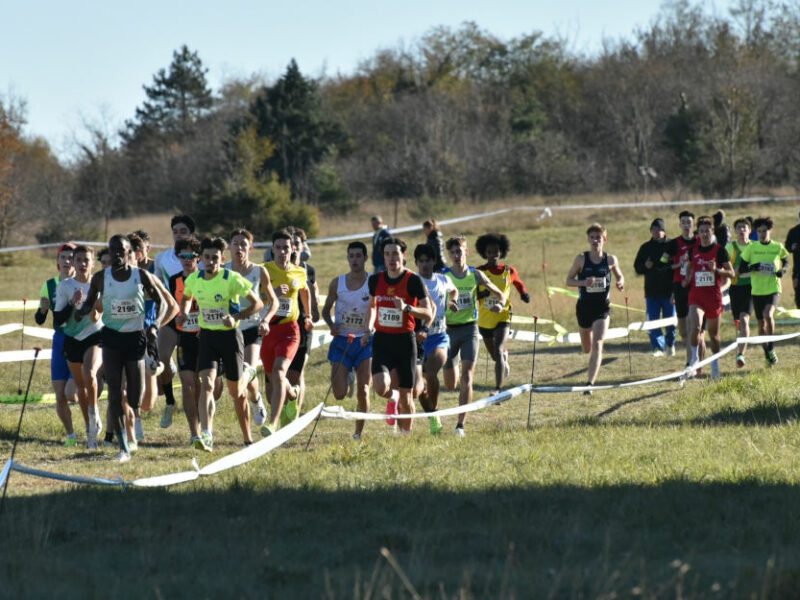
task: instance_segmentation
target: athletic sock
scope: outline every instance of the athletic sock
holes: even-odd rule
[[[398,390],[394,389],[391,392],[391,396],[390,400],[396,402],[398,402],[400,398],[400,394]]]
[[[699,361],[699,346],[695,345],[692,345],[690,349],[690,364],[693,364]]]
[[[163,393],[165,397],[166,403],[168,405],[175,405],[176,403],[174,395],[172,382],[171,381],[162,385],[163,389]]]

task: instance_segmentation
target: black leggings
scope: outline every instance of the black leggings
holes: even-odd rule
[[[145,369],[143,357],[145,348],[143,332],[125,333],[113,332],[105,328],[103,332],[103,345],[102,354],[105,380],[108,386],[108,399],[112,425],[119,441],[121,450],[128,451],[127,437],[124,426],[124,412],[122,406],[122,390],[123,372],[125,376],[128,403],[132,409],[137,410],[143,397]]]

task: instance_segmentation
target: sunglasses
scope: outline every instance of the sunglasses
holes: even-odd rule
[[[183,260],[192,260],[199,256],[193,253],[181,253],[177,255],[179,256],[178,257]]]

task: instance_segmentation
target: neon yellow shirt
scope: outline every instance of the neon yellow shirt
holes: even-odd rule
[[[214,330],[231,330],[238,326],[238,321],[234,327],[229,327],[223,324],[223,320],[226,315],[237,313],[239,309],[239,296],[246,294],[252,289],[252,283],[237,272],[221,268],[217,275],[209,280],[200,276],[205,272],[201,270],[193,273],[185,280],[184,298],[194,298],[200,310],[199,317],[199,325],[201,329]]]
[[[775,274],[781,267],[782,260],[788,257],[788,252],[780,242],[773,240],[766,244],[759,241],[753,242],[743,248],[741,256],[743,260],[749,263],[751,275],[751,292],[753,296],[765,296],[781,293],[781,281]]]

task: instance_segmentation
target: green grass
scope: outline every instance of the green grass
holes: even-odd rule
[[[732,354],[722,360],[723,380],[670,383],[584,395],[534,395],[533,430],[526,431],[528,395],[468,416],[468,438],[456,440],[449,418],[440,437],[431,437],[421,421],[410,439],[393,436],[382,422],[368,423],[363,443],[352,443],[350,422],[322,420],[306,453],[308,430],[269,456],[223,474],[165,490],[90,489],[12,473],[5,513],[0,516],[0,597],[317,597],[398,598],[412,595],[402,576],[425,598],[791,597],[800,586],[800,523],[795,505],[800,491],[798,345],[795,340],[776,345],[782,363],[767,372],[759,348],[751,348],[748,368],[737,372]],[[114,464],[110,449],[96,453],[60,447],[61,432],[52,406],[33,404],[27,410],[16,458],[22,463],[64,473],[133,478],[189,469],[194,456],[181,413],[169,431],[158,428],[159,413],[145,416],[146,442],[129,465]],[[550,317],[542,289],[541,240],[547,238],[548,284],[560,286],[573,257],[583,246],[585,224],[574,221],[509,232],[514,246],[510,260],[534,290],[534,312]],[[609,343],[600,382],[639,379],[680,369],[684,357],[654,359],[647,354],[646,335],[633,336],[631,374],[625,340]],[[586,359],[575,346],[538,346],[535,380],[540,383],[578,384],[585,380]],[[642,306],[640,285],[629,266],[650,220],[621,214],[612,224],[609,248],[627,268],[631,305]],[[0,272],[1,299],[35,294],[52,261],[30,254]],[[197,455],[201,465],[239,448],[241,439],[227,395],[220,404],[214,456]],[[328,367],[320,350],[313,352],[308,368],[308,405],[319,403],[327,390]],[[20,406],[0,404],[0,460],[10,454]],[[511,343],[512,386],[529,381],[531,364],[530,344]],[[315,249],[315,262],[323,282],[345,267],[339,248]],[[18,365],[0,365],[0,393],[15,394],[19,376]],[[574,331],[574,301],[553,297],[556,319]],[[31,392],[49,393],[47,362],[37,364]],[[489,393],[483,353],[476,374],[478,397]],[[19,349],[19,334],[0,336],[0,350]],[[439,405],[454,406],[455,394],[447,392]],[[0,322],[18,321],[20,314],[2,313]],[[624,311],[616,310],[613,325],[624,325]],[[728,322],[723,326],[723,343],[734,335]],[[23,389],[31,365],[23,365]],[[789,222],[789,209],[777,222]]]

